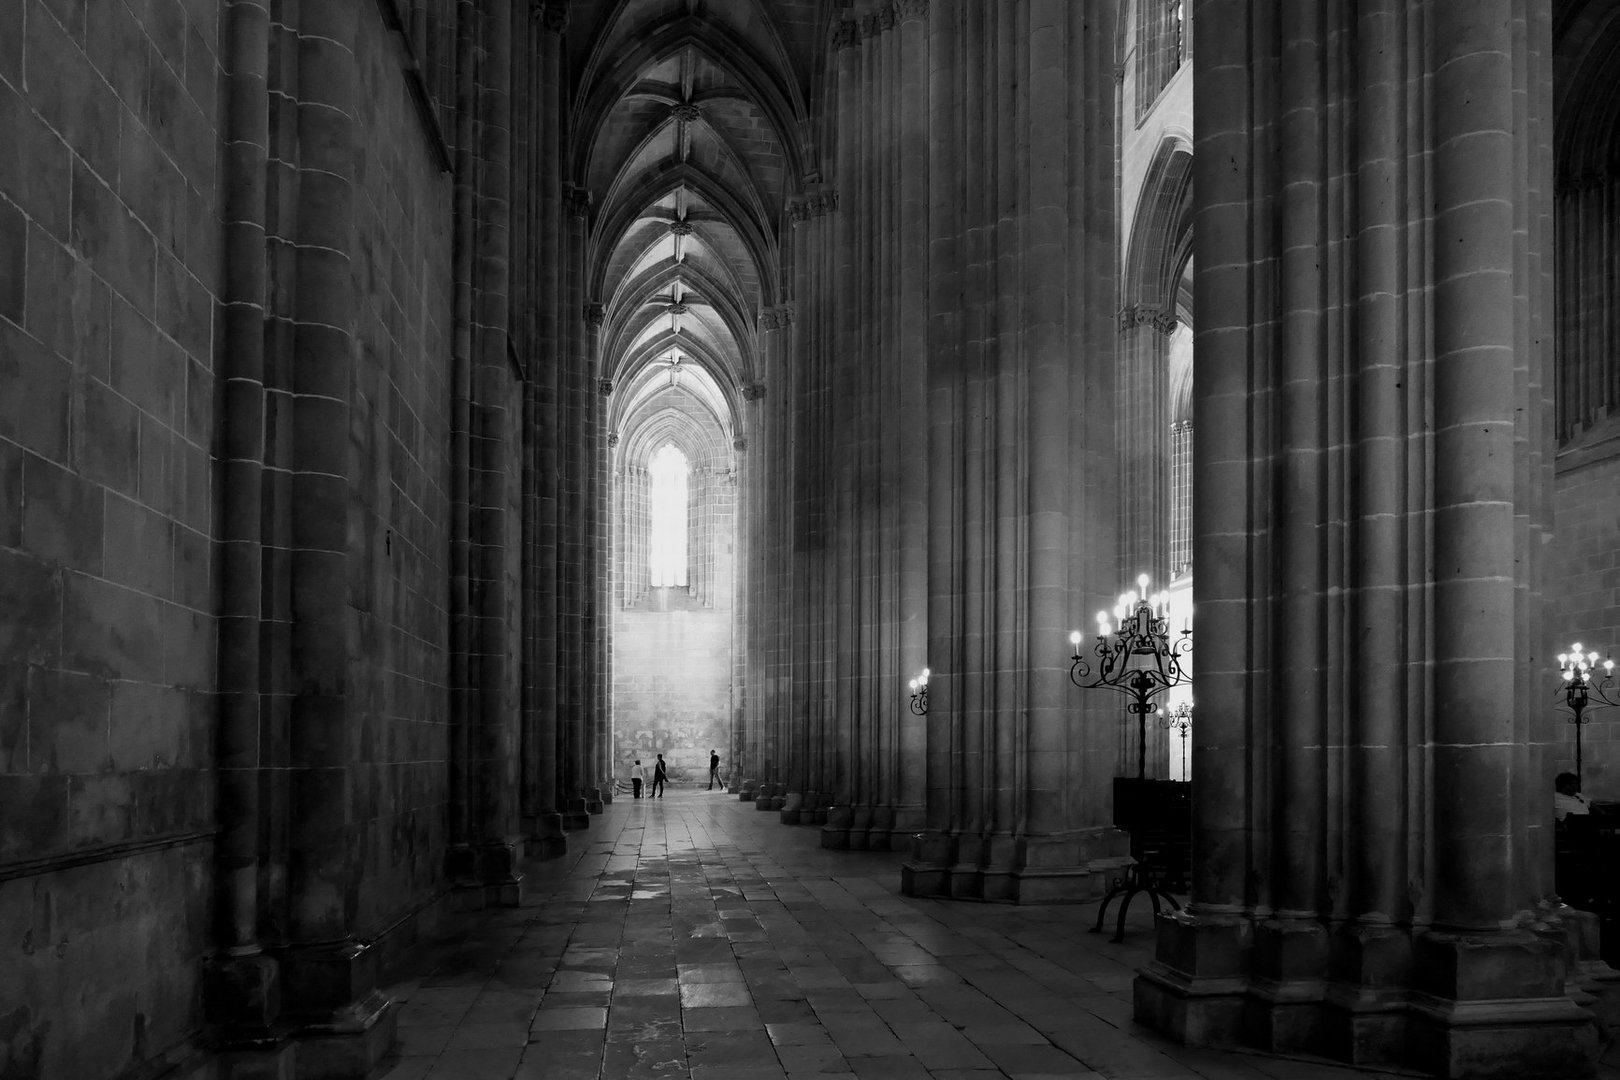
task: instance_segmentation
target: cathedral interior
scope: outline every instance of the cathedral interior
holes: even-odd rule
[[[1620,1061],[1620,724],[1605,659],[1620,642],[1620,2],[1595,0],[0,0],[0,1080],[470,1080],[1145,1077],[1591,1077]],[[1183,806],[1185,866],[1167,877],[1124,812]],[[1118,881],[1149,885],[1120,946],[1084,934]],[[1167,677],[1136,699],[1099,684],[1112,663]],[[1555,777],[1569,772],[1580,808],[1555,810]]]

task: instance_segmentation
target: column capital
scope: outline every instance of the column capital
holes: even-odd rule
[[[733,444],[734,450],[738,452],[743,452],[747,450],[747,440],[745,436],[741,435],[734,436]]]
[[[759,329],[766,332],[774,331],[779,328],[779,323],[774,309],[766,308],[759,313],[758,322]],[[746,387],[743,395],[746,397]]]
[[[779,327],[786,328],[794,324],[795,316],[795,305],[789,301],[776,306],[775,311]]]
[[[859,44],[861,35],[859,26],[853,19],[841,19],[838,23],[832,39],[832,45],[835,50],[841,50],[854,47]]]
[[[591,329],[599,329],[605,321],[605,305],[599,302],[586,302],[583,311],[585,322]]]
[[[930,0],[896,0],[895,7],[901,21],[916,20],[925,20],[929,14]]]
[[[609,448],[616,448],[620,438],[620,433],[616,430],[610,430],[607,434],[607,443]]]
[[[742,398],[746,401],[756,401],[764,399],[766,392],[765,384],[759,382],[743,383],[739,388]]]
[[[605,397],[609,396],[613,393],[614,385],[613,380],[608,378],[602,378],[598,380],[598,391],[600,395]]]
[[[567,31],[569,13],[567,5],[557,0],[551,0],[543,4],[536,4],[536,12],[542,19],[544,27],[548,32],[559,35],[563,34]]]
[[[563,197],[565,209],[570,215],[580,217],[587,217],[592,207],[592,197],[590,191],[582,185],[569,184],[564,187]]]
[[[1167,336],[1175,332],[1180,324],[1173,312],[1166,311],[1157,305],[1140,303],[1125,306],[1119,313],[1119,325],[1122,332],[1141,326],[1150,326],[1155,330]]]

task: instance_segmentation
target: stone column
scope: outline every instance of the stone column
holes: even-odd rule
[[[895,188],[900,204],[897,281],[899,289],[895,415],[909,418],[906,424],[896,426],[897,576],[897,631],[892,642],[892,661],[875,695],[879,714],[888,717],[891,733],[885,744],[886,795],[883,811],[873,828],[888,833],[872,846],[901,848],[923,824],[928,719],[911,713],[905,684],[930,662],[928,655],[929,368],[931,355],[929,326],[930,121],[930,0],[903,0],[897,5],[900,18],[898,172]]]
[[[1545,476],[1544,351],[1546,185],[1532,159],[1548,122],[1548,15],[1522,0],[1411,9],[1375,0],[1349,8],[1204,0],[1199,18],[1195,435],[1199,726],[1194,730],[1195,866],[1192,909],[1161,920],[1157,957],[1137,981],[1136,1017],[1189,1042],[1249,1042],[1274,1051],[1328,1050],[1355,1063],[1406,1063],[1448,1076],[1584,1075],[1594,1046],[1589,1019],[1564,992],[1569,940],[1556,909],[1544,908],[1546,787],[1533,759],[1540,552],[1546,506],[1533,484]],[[1360,138],[1338,139],[1349,116]]]
[[[264,952],[259,932],[264,909],[259,887],[265,811],[259,794],[266,775],[262,727],[265,709],[262,691],[264,528],[263,485],[266,445],[265,347],[268,304],[265,185],[269,146],[269,11],[263,0],[234,0],[223,13],[225,130],[224,191],[225,274],[220,308],[223,343],[219,373],[222,401],[219,413],[220,568],[218,760],[220,826],[214,936],[220,949],[207,970],[206,1015],[231,1040],[259,1043],[281,1010],[278,964]]]
[[[376,812],[360,800],[368,789],[355,783],[357,721],[349,696],[351,642],[348,624],[350,483],[349,413],[356,352],[353,269],[356,70],[354,50],[359,4],[343,2],[298,11],[296,18],[297,179],[293,318],[290,360],[291,422],[289,552],[290,682],[286,922],[280,957],[283,1017],[306,1031],[329,1031],[335,1038],[301,1045],[298,1067],[313,1070],[342,1061],[356,1076],[377,1062],[393,1040],[392,1003],[376,989],[377,958],[352,921],[358,882],[356,820]]]
[[[591,203],[590,193],[580,186],[568,185],[564,187],[566,259],[562,303],[562,378],[559,386],[563,464],[559,525],[559,708],[562,731],[564,824],[570,831],[589,827],[587,789],[591,775],[591,724],[583,667],[586,655],[584,601],[586,560],[585,437],[588,397],[595,389],[589,385],[583,285],[586,241]]]
[[[581,666],[583,717],[585,739],[582,790],[588,813],[597,814],[604,812],[603,782],[611,789],[611,766],[609,762],[602,664],[601,564],[606,552],[600,523],[605,501],[598,479],[602,464],[603,406],[613,387],[601,375],[600,336],[606,309],[600,302],[590,301],[583,306],[584,335],[583,358],[585,381],[581,430],[581,501],[584,520],[581,559]]]
[[[930,188],[932,258],[951,252],[961,274],[935,273],[930,285],[935,330],[954,330],[930,368],[929,623],[931,682],[927,831],[917,837],[901,874],[905,892],[1035,902],[1100,895],[1120,861],[1124,838],[1107,822],[1106,781],[1113,758],[1094,752],[1102,736],[1068,685],[1066,637],[1079,605],[1094,595],[1095,554],[1115,551],[1107,521],[1113,509],[1094,502],[1077,462],[1114,461],[1111,421],[1095,403],[1093,367],[1109,357],[1097,334],[1112,328],[1111,171],[1089,146],[1112,117],[1112,65],[1087,10],[1064,4],[1001,5],[963,0],[930,11],[938,31],[928,46],[951,58],[959,83],[937,72],[929,92],[948,95],[933,114],[934,158],[949,183]]]

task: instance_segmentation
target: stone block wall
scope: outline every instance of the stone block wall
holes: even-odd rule
[[[442,136],[416,109],[402,84],[398,41],[371,5],[365,5],[356,31],[356,58],[360,79],[353,262],[357,353],[351,397],[350,605],[354,621],[349,642],[353,744],[348,748],[359,873],[359,927],[369,937],[421,902],[441,883],[445,844],[449,702],[448,678],[450,477],[449,473],[452,187],[434,142]]]
[[[1546,710],[1560,722],[1569,714],[1557,705],[1558,678],[1553,670],[1556,654],[1578,640],[1588,649],[1613,653],[1620,662],[1620,552],[1614,544],[1620,533],[1620,454],[1589,455],[1561,454],[1556,484],[1554,538],[1548,572],[1546,625],[1553,651],[1536,685],[1545,691]],[[1583,729],[1583,789],[1590,799],[1620,800],[1620,715],[1620,710],[1600,709],[1590,712],[1591,722]],[[1574,769],[1574,738],[1571,725],[1559,722],[1552,733],[1560,751],[1555,755],[1559,771]]]
[[[613,724],[614,776],[627,779],[631,762],[639,756],[649,773],[658,753],[664,753],[671,778],[706,781],[710,749],[721,753],[723,774],[732,768],[731,716],[733,711],[735,488],[716,485],[698,513],[690,550],[713,549],[712,607],[690,603],[687,589],[653,589],[645,600],[628,609],[618,604],[614,613]]]
[[[10,0],[0,5],[0,130],[11,140],[0,160],[0,809],[0,1074],[92,1078],[116,1075],[181,1042],[199,1024],[198,977],[208,939],[214,809],[212,714],[215,642],[210,448],[214,417],[213,314],[219,278],[216,154],[218,4],[213,0]]]

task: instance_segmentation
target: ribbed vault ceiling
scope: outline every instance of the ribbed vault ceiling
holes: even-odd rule
[[[587,270],[593,299],[605,307],[601,337],[604,374],[615,385],[609,423],[620,430],[660,410],[660,393],[696,392],[732,431],[742,387],[759,381],[759,313],[788,299],[779,280],[779,252],[789,204],[813,167],[807,119],[838,0],[574,0],[569,9],[570,66],[578,75],[569,175],[592,193],[594,204]]]

